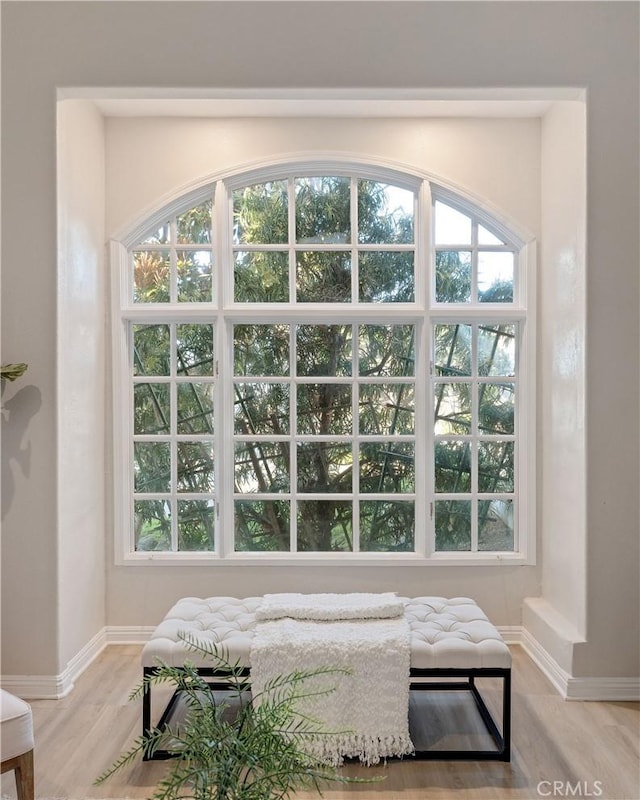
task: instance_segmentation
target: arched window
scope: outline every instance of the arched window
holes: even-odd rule
[[[219,181],[151,219],[146,232],[120,251],[119,307],[115,327],[116,429],[119,512],[125,560],[162,559],[387,561],[525,559],[527,457],[530,417],[527,349],[526,269],[522,242],[480,209],[417,176],[344,164],[307,164],[247,173]]]

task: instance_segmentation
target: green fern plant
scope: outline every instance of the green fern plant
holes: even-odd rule
[[[147,675],[131,695],[131,700],[137,699],[153,684],[172,682],[186,703],[187,711],[183,722],[163,729],[156,728],[146,737],[140,737],[95,783],[100,784],[141,755],[152,757],[157,750],[168,750],[173,756],[169,771],[156,788],[151,800],[286,800],[294,790],[301,788],[314,789],[321,795],[322,785],[328,781],[370,783],[369,779],[349,778],[305,752],[304,741],[309,736],[325,735],[320,722],[297,711],[298,702],[303,698],[333,691],[310,689],[304,685],[314,677],[330,675],[343,678],[349,670],[323,667],[312,671],[301,671],[274,678],[259,695],[252,696],[249,683],[238,664],[231,664],[214,644],[203,644],[187,635],[181,637],[190,649],[208,658],[217,670],[226,674],[231,692],[225,700],[218,701],[193,663],[189,662],[179,669],[162,663],[154,674]]]
[[[24,363],[13,363],[0,366],[0,379],[7,380],[12,382],[24,374],[28,367],[28,365]]]

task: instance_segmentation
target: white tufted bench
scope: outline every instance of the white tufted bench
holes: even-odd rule
[[[466,690],[471,692],[487,729],[497,747],[489,750],[429,750],[416,752],[417,758],[484,759],[510,760],[510,712],[511,654],[500,634],[473,600],[466,598],[425,597],[403,598],[411,633],[411,687],[413,691]],[[144,675],[152,673],[159,660],[174,667],[180,667],[188,660],[196,664],[204,675],[215,677],[215,672],[205,658],[201,658],[184,644],[178,634],[190,634],[204,643],[213,642],[223,650],[228,661],[238,663],[249,671],[251,644],[256,623],[255,612],[262,601],[261,597],[236,598],[228,597],[197,598],[188,597],[180,600],[171,608],[142,651],[142,666]],[[475,683],[476,678],[499,678],[503,680],[502,715],[502,730],[498,729]],[[151,729],[151,693],[149,688],[143,696],[143,735]],[[159,724],[163,724],[170,712],[168,706]]]

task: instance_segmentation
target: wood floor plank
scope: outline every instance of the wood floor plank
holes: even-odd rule
[[[598,797],[602,800],[640,800],[640,709],[638,703],[564,702],[520,647],[513,647],[513,699],[512,704],[513,754],[511,763],[471,761],[467,762],[415,761],[410,758],[371,768],[352,763],[344,768],[345,775],[385,777],[381,783],[353,784],[328,784],[323,795],[328,800],[540,800],[556,781],[565,786],[565,796]],[[32,701],[36,742],[35,757],[36,791],[38,800],[141,800],[149,797],[168,767],[166,762],[134,762],[99,788],[92,783],[139,736],[141,724],[141,701],[129,702],[129,695],[140,679],[140,646],[109,646],[80,677],[73,692],[61,701]],[[435,747],[463,746],[463,742],[485,746],[484,735],[458,692],[428,695],[430,710],[421,717],[421,735]],[[492,713],[500,718],[500,682],[484,681],[480,688]],[[0,785],[3,800],[15,800],[16,794],[12,772],[3,774]],[[296,800],[318,798],[313,792],[298,792]]]

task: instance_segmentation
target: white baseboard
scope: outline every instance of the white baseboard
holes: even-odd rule
[[[526,629],[521,628],[521,639],[520,643],[527,654],[534,662],[548,679],[563,698],[566,698],[566,691],[570,675],[563,669],[558,664],[540,644]]]
[[[592,701],[627,702],[640,702],[640,678],[612,677],[570,677],[568,682],[565,699],[570,700]]]
[[[60,699],[70,692],[72,687],[64,684],[61,676],[54,676],[42,675],[38,676],[18,675],[3,675],[1,678],[2,688],[25,700]]]
[[[506,644],[511,645],[520,645],[522,638],[522,626],[496,626],[499,632]]]
[[[75,681],[97,657],[107,645],[106,632],[103,628],[71,659],[63,672],[58,675],[49,676],[45,675],[32,676],[28,675],[2,675],[1,680],[3,688],[26,700],[55,699],[61,699],[67,695],[73,690]]]
[[[108,644],[144,644],[149,640],[156,626],[109,626],[105,628],[106,640]]]
[[[640,701],[640,678],[592,677],[574,677],[561,668],[558,664],[531,634],[521,626],[499,626],[498,630],[507,644],[521,646],[564,699],[580,701]],[[107,626],[97,633],[70,661],[66,668],[60,675],[50,676],[7,675],[0,678],[3,688],[27,700],[52,699],[61,699],[72,691],[75,681],[98,656],[106,646],[129,644],[141,645],[148,641],[155,626]]]
[[[640,701],[640,677],[575,677],[566,672],[527,630],[522,627],[520,643],[524,650],[550,681],[564,700],[587,701]]]

